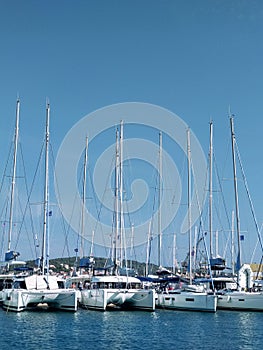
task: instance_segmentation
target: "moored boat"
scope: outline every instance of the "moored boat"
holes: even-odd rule
[[[2,290],[3,308],[7,310],[19,312],[25,310],[31,310],[43,306],[59,310],[76,311],[77,309],[77,295],[76,290],[72,289],[60,288],[64,286],[61,282],[59,278],[50,274],[49,268],[48,247],[47,249],[48,235],[47,229],[49,213],[48,202],[48,162],[49,158],[48,154],[49,146],[49,122],[50,108],[48,103],[46,110],[46,122],[45,145],[45,179],[44,190],[43,213],[43,231],[42,254],[40,261],[40,267],[37,274],[32,274],[24,276],[14,276],[11,286],[7,286]]]
[[[20,311],[36,309],[43,307],[51,309],[70,311],[77,311],[77,304],[76,291],[73,289],[61,289],[59,286],[58,280],[56,276],[49,276],[48,278],[42,275],[30,275],[32,276],[20,277],[15,277],[11,286],[3,290],[3,308],[8,311],[20,312]]]
[[[195,292],[187,290],[181,289],[175,289],[177,290],[166,292],[159,293],[156,304],[156,307],[160,308],[169,309],[182,310],[201,311],[212,312],[216,312],[217,308],[217,296],[213,293],[209,293],[205,291],[201,292]]]
[[[116,307],[123,309],[134,309],[154,311],[155,309],[155,290],[151,289],[144,289],[141,282],[138,278],[129,276],[109,275],[102,275],[98,276],[93,276],[90,283],[90,289],[83,289],[81,292],[81,300],[80,304],[85,307],[92,309],[103,310],[104,312],[107,308]]]
[[[263,311],[263,294],[262,285],[256,285],[255,281],[253,281],[253,275],[252,270],[249,264],[241,264],[241,255],[240,242],[241,238],[240,231],[239,206],[238,197],[237,179],[236,158],[236,140],[234,130],[234,124],[233,115],[230,115],[231,138],[232,144],[232,159],[233,165],[234,187],[235,198],[237,238],[238,250],[236,266],[237,274],[237,289],[228,289],[220,291],[218,297],[218,308],[221,309],[235,310],[254,311]],[[263,253],[263,245],[258,225],[256,219],[251,199],[249,194],[250,208],[251,207],[258,235],[258,240]],[[241,165],[242,175],[245,180],[244,170],[243,169]],[[245,182],[246,191],[249,195],[246,179]],[[238,158],[240,163],[240,155]]]
[[[123,213],[123,175],[122,171],[123,139],[123,123],[122,121],[120,131],[116,131],[115,188],[115,237],[112,243],[112,265],[105,269],[101,268],[98,275],[98,269],[93,269],[93,275],[91,279],[89,289],[84,288],[81,292],[81,305],[85,307],[100,310],[105,310],[111,306],[123,309],[134,309],[147,310],[151,311],[155,310],[155,290],[151,289],[144,289],[143,285],[139,279],[130,275],[127,266],[124,266],[124,253],[125,251],[123,235],[124,222]]]

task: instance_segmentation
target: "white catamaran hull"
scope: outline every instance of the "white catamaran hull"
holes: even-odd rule
[[[44,306],[58,310],[73,311],[77,311],[77,295],[75,290],[60,289],[56,290],[35,290],[13,289],[8,290],[3,290],[3,308],[9,311],[13,311],[18,312],[25,310],[36,309],[42,306]]]
[[[263,292],[250,292],[235,291],[231,292],[226,292],[226,293],[222,295],[218,295],[218,309],[240,310],[263,311]]]
[[[156,303],[156,307],[168,309],[185,310],[199,311],[216,312],[217,306],[217,296],[212,294],[203,293],[199,293],[184,291],[180,291],[182,292],[174,293],[170,292],[166,293],[162,293],[158,294],[158,297]]]
[[[3,289],[2,293],[3,301],[3,308],[7,310],[19,312],[25,310],[29,310],[37,308],[40,306],[44,306],[58,310],[77,311],[77,294],[75,289],[59,288],[59,279],[55,276],[32,275],[30,276],[14,278],[12,287]]]
[[[151,290],[133,290],[125,289],[121,290],[111,289],[92,289],[90,290],[81,290],[81,305],[91,309],[104,310],[108,307],[113,306],[119,307],[125,309],[137,309],[155,311],[155,291]]]

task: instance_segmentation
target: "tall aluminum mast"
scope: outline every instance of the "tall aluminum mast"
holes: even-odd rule
[[[187,148],[188,168],[188,216],[189,236],[189,270],[190,280],[190,284],[192,284],[192,233],[191,228],[192,224],[191,219],[192,221],[191,214],[191,154],[190,135],[190,130],[188,127],[187,132]]]
[[[158,203],[159,207],[158,214],[158,229],[159,239],[158,244],[158,264],[160,268],[162,265],[162,227],[161,206],[162,186],[162,176],[163,178],[162,171],[163,171],[162,166],[162,134],[160,131],[159,136],[159,188]]]
[[[45,176],[44,185],[43,216],[43,235],[42,256],[42,273],[44,276],[45,272],[45,268],[47,269],[47,273],[48,273],[49,267],[48,254],[49,256],[48,249],[48,237],[47,232],[48,222],[49,212],[48,214],[49,186],[49,132],[49,128],[50,110],[50,106],[48,102],[46,109],[46,122],[45,143]]]
[[[213,207],[213,188],[212,184],[213,178],[212,179],[213,171],[213,124],[211,120],[210,125],[210,139],[209,158],[209,223],[210,243],[210,258],[213,258],[213,211],[212,213]]]
[[[19,135],[19,122],[20,106],[20,102],[21,101],[17,100],[16,109],[16,121],[15,132],[14,145],[13,166],[12,174],[11,191],[10,207],[9,220],[8,241],[8,253],[11,249],[12,229],[13,223],[13,219],[14,199],[14,195],[16,178],[17,158],[18,141]]]
[[[238,252],[237,261],[237,267],[240,268],[242,259],[241,260],[241,255],[240,234],[240,225],[239,210],[238,193],[237,182],[236,161],[235,145],[236,139],[235,141],[234,126],[233,115],[230,115],[231,138],[232,144],[232,156],[233,170],[234,184],[235,204],[236,223],[237,235]]]
[[[86,199],[86,179],[88,155],[88,137],[86,137],[85,151],[84,164],[83,182],[82,191],[82,197],[83,195],[82,202],[81,222],[81,249],[80,256],[83,257],[84,257],[84,250],[85,252],[84,246],[85,226],[85,219]]]

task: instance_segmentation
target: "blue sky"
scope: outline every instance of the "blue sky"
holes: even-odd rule
[[[121,102],[145,102],[163,107],[180,116],[195,134],[207,155],[209,140],[209,120],[213,119],[215,132],[214,145],[218,164],[223,173],[225,163],[229,150],[229,126],[228,113],[229,105],[234,114],[237,139],[259,223],[263,220],[261,209],[261,184],[263,172],[261,154],[263,103],[262,95],[263,81],[263,46],[262,42],[263,26],[263,5],[260,0],[140,1],[67,1],[11,1],[1,1],[0,22],[0,41],[1,45],[0,68],[0,94],[1,98],[0,139],[1,159],[0,170],[2,175],[14,129],[15,107],[17,95],[21,100],[20,140],[23,145],[25,161],[31,182],[43,138],[45,119],[45,105],[47,97],[51,105],[51,131],[52,145],[55,155],[68,131],[84,116],[102,107]],[[183,258],[187,247],[178,249],[179,260]],[[221,176],[231,177],[230,170]],[[51,255],[60,255],[58,250]]]

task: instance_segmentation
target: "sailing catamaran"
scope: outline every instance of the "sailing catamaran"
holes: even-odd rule
[[[122,121],[120,131],[116,130],[116,155],[115,178],[115,223],[114,258],[114,267],[111,269],[101,269],[99,274],[94,274],[91,279],[89,289],[84,288],[81,292],[81,305],[87,308],[99,310],[105,310],[110,307],[118,307],[124,309],[138,309],[151,311],[155,310],[155,291],[151,289],[147,290],[142,287],[142,282],[136,277],[129,276],[127,270],[125,275],[119,275],[122,268],[123,233],[124,222],[123,221],[123,197],[123,181],[122,177],[123,147],[123,123]]]
[[[45,178],[44,191],[43,214],[43,240],[42,245],[41,270],[40,274],[36,274],[25,276],[18,276],[14,277],[12,285],[2,290],[3,298],[3,308],[9,311],[13,311],[20,312],[20,311],[34,309],[43,306],[59,310],[76,311],[77,309],[77,295],[75,289],[69,289],[61,288],[61,282],[57,277],[49,274],[49,268],[48,249],[47,245],[48,235],[47,229],[48,225],[48,196],[49,184],[48,180],[49,160],[49,127],[50,107],[48,103],[46,110],[46,121],[45,144]]]

